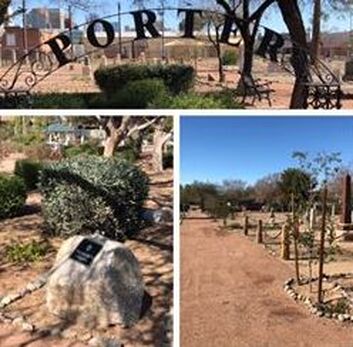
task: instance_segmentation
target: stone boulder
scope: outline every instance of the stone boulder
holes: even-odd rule
[[[49,312],[63,319],[82,323],[91,327],[104,327],[111,325],[120,324],[127,327],[131,326],[139,320],[142,308],[144,293],[144,286],[139,264],[133,253],[121,243],[113,241],[98,235],[87,237],[75,236],[65,241],[59,251],[53,268],[47,284],[46,299]],[[87,240],[92,241],[101,248],[91,259],[91,263],[86,262],[85,254],[79,253],[82,248],[77,246],[87,245]],[[73,260],[73,254],[77,255]]]

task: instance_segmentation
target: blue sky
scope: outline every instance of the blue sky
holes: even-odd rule
[[[90,0],[94,5],[91,11],[96,13],[100,16],[111,14],[117,12],[117,5],[118,1],[96,0]],[[337,14],[332,14],[329,18],[328,22],[323,24],[323,29],[328,31],[349,30],[350,26],[350,22],[348,14],[345,18],[337,18]],[[270,27],[280,32],[286,31],[286,28],[278,10],[271,10],[267,16],[263,20],[262,24]],[[26,0],[27,6],[28,9],[45,6],[50,7],[58,7],[67,8],[67,3],[63,0]],[[86,13],[78,9],[74,9],[73,13],[76,24],[80,24],[85,22]],[[176,13],[173,12],[166,16],[167,25],[175,27],[176,21]],[[311,9],[309,6],[304,13],[304,18],[306,27],[310,27]],[[128,1],[121,0],[122,11],[128,11],[132,9],[132,0]],[[161,0],[145,0],[145,7],[157,7]],[[172,0],[171,3],[174,3],[174,7],[178,7],[179,4],[183,4],[186,0]],[[199,0],[190,0],[189,3],[195,3],[195,7],[199,7],[198,3],[204,4],[206,2]],[[20,6],[22,0],[12,0],[13,8]],[[126,16],[123,21],[123,24],[132,24],[130,16]],[[81,2],[85,3],[85,0],[80,0]]]
[[[302,151],[314,154],[318,152],[340,152],[344,164],[353,165],[353,117],[230,117],[192,117],[188,116],[181,119],[181,184],[190,183],[196,180],[220,183],[225,179],[241,179],[251,184],[268,174],[279,172],[288,167],[296,166],[296,161],[291,158],[293,151]]]

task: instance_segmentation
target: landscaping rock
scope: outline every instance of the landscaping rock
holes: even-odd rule
[[[65,241],[58,253],[51,275],[48,280],[46,297],[48,310],[53,314],[70,321],[80,321],[91,327],[105,327],[109,325],[119,324],[130,326],[137,322],[140,316],[144,291],[143,280],[138,261],[130,250],[122,244],[108,239],[102,236],[96,235],[90,237],[76,236]],[[91,264],[85,264],[89,250],[94,246],[86,244],[78,253],[77,247],[88,240],[102,247],[92,259]],[[79,260],[75,260],[71,256],[75,250],[79,256]]]
[[[338,316],[338,320],[342,322],[346,321],[345,320],[345,318],[343,314],[339,314]]]
[[[173,221],[173,210],[169,208],[165,207],[162,208],[154,212],[153,218],[155,223],[157,224],[164,223],[168,223]]]
[[[123,347],[123,346],[120,342],[115,339],[111,338],[100,337],[96,336],[97,337],[93,337],[88,343],[89,346],[92,347]]]
[[[21,326],[21,330],[25,332],[33,332],[35,329],[34,325],[30,323],[26,322],[24,322]]]

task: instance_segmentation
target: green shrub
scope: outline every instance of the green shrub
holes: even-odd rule
[[[188,91],[193,85],[195,77],[195,72],[192,66],[178,64],[174,65],[150,64],[141,65],[129,64],[124,64],[110,67],[106,67],[96,70],[94,74],[96,82],[100,89],[107,94],[113,94],[118,90],[124,88],[129,82],[148,79],[161,79],[172,94],[177,94]]]
[[[205,95],[201,95],[193,93],[186,94],[182,94],[174,97],[169,97],[159,98],[153,101],[149,106],[151,108],[160,108],[183,109],[226,109],[230,108],[232,109],[242,107],[235,101],[234,97],[229,94],[218,92],[220,93],[216,93]]]
[[[22,178],[15,176],[0,175],[0,219],[10,218],[18,215],[24,206],[26,199],[26,187],[24,182]]]
[[[164,152],[163,159],[163,167],[164,169],[173,168],[173,157],[174,159],[173,152],[173,148],[171,147],[169,147],[165,154]]]
[[[47,232],[52,236],[58,235],[66,237],[77,234],[84,234],[99,233],[113,239],[122,240],[138,231],[142,223],[143,204],[148,195],[148,177],[136,167],[127,161],[95,156],[80,156],[51,164],[44,168],[41,175],[41,189],[43,196],[42,209]]]
[[[33,94],[33,108],[38,109],[74,109],[87,108],[87,101],[86,103],[87,94],[73,93],[50,93],[46,94]]]
[[[24,263],[35,262],[41,260],[48,252],[52,250],[51,245],[47,242],[38,242],[33,240],[29,243],[25,243],[13,242],[5,247],[5,256],[7,261],[15,263]]]
[[[123,148],[116,152],[116,157],[119,158],[123,159],[131,163],[133,163],[137,161],[140,157],[142,143],[142,139],[141,137],[137,139],[130,138],[127,140],[125,145]]]
[[[1,141],[5,141],[8,140],[12,138],[14,134],[14,127],[13,125],[6,122],[1,122],[0,120],[0,139]]]
[[[30,191],[36,189],[39,181],[39,175],[40,171],[42,168],[42,164],[39,162],[26,159],[22,160],[17,160],[15,165],[15,169],[14,173],[19,177],[20,177],[24,180],[26,187],[27,191]]]
[[[222,64],[227,66],[228,65],[236,65],[238,60],[238,54],[237,52],[232,50],[233,51],[228,50],[226,51],[225,51],[222,57]]]
[[[108,98],[108,102],[110,106],[114,108],[125,109],[142,109],[146,108],[150,102],[158,97],[162,98],[167,96],[167,91],[165,86],[161,80],[153,79],[142,80],[134,81],[127,83],[125,87],[120,90],[116,91],[112,96]]]
[[[81,155],[101,155],[102,153],[103,148],[98,146],[97,144],[87,142],[78,146],[69,146],[64,148],[64,157],[66,158],[70,158]]]

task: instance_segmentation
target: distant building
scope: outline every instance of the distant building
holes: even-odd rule
[[[25,50],[24,51],[23,30],[21,27],[16,26],[14,27],[6,27],[1,39],[1,59],[11,61],[12,63],[23,55]],[[27,45],[28,51],[39,45],[42,41],[42,37],[41,33],[39,29],[31,28],[26,29]]]
[[[56,29],[63,30],[68,27],[69,19],[67,14],[62,10],[58,8],[32,8],[27,15],[27,23],[28,27],[32,28],[43,29]]]

